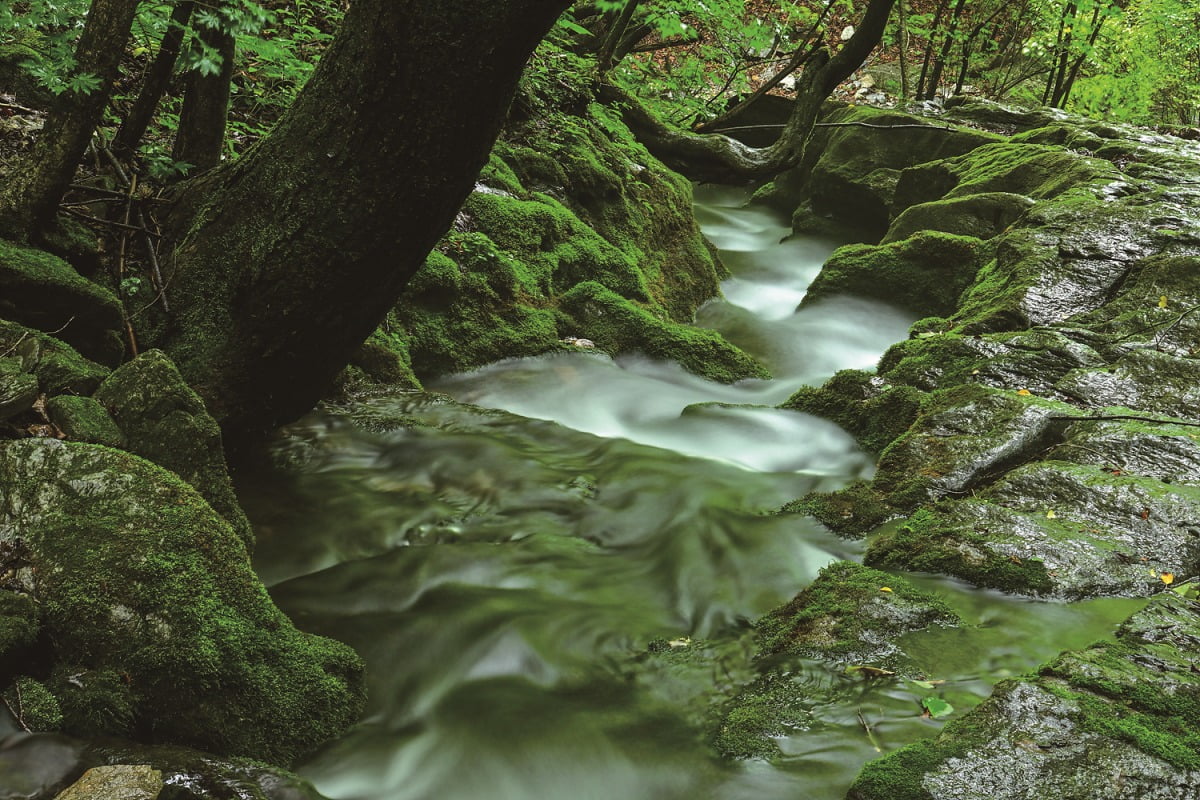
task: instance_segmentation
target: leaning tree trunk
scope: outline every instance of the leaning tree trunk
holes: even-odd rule
[[[625,120],[643,145],[668,166],[694,180],[728,183],[743,183],[771,177],[800,162],[823,103],[837,86],[859,67],[881,39],[890,11],[896,0],[871,0],[853,36],[832,57],[823,47],[809,58],[797,83],[796,98],[791,114],[778,140],[767,148],[752,148],[721,134],[699,134],[672,128],[656,118],[630,94],[613,85],[602,85],[600,98],[620,106]]]
[[[93,0],[75,54],[76,66],[75,75],[91,75],[99,80],[99,87],[87,93],[73,92],[50,113],[30,155],[9,183],[0,193],[0,228],[7,236],[35,240],[53,224],[59,203],[71,180],[107,103],[112,85],[119,71],[120,61],[139,0]]]
[[[379,323],[409,279],[454,219],[496,139],[525,60],[570,0],[355,0],[313,77],[269,136],[242,158],[185,183],[171,219],[176,261],[170,285],[173,316],[158,338],[228,432],[260,431],[298,416],[314,406],[356,348]]]
[[[197,33],[199,40],[219,54],[221,61],[219,70],[212,74],[204,74],[198,69],[191,70],[187,76],[177,132],[173,146],[172,157],[175,161],[188,164],[200,171],[214,167],[219,163],[223,149],[233,76],[236,45],[234,34],[221,26],[215,27],[200,27]]]

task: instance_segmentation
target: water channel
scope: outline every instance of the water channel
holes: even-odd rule
[[[872,458],[836,425],[775,407],[801,385],[820,383],[841,368],[872,366],[886,347],[905,336],[909,315],[857,298],[835,298],[797,313],[796,305],[835,243],[788,237],[787,224],[730,189],[700,189],[695,213],[734,275],[696,317],[766,363],[775,378],[726,386],[696,378],[671,363],[580,352],[501,362],[430,386],[458,403],[427,394],[394,393],[322,410],[289,429],[277,447],[279,470],[246,482],[240,490],[259,534],[256,564],[278,604],[302,627],[354,645],[368,664],[370,700],[365,720],[299,769],[335,800],[454,800],[742,798],[840,798],[864,761],[938,730],[942,723],[921,717],[919,691],[904,683],[869,683],[814,662],[796,670],[796,679],[819,683],[834,700],[813,704],[808,724],[777,740],[784,757],[727,764],[710,755],[696,709],[715,686],[752,678],[748,622],[793,596],[833,559],[860,559],[863,545],[837,538],[806,517],[769,513],[812,489],[831,490],[872,472]],[[986,696],[996,681],[1028,669],[1061,650],[1105,636],[1139,601],[1105,600],[1068,605],[1023,601],[926,576],[971,625],[910,635],[907,647],[960,714]],[[720,657],[710,667],[682,673],[650,668],[640,656],[654,640],[703,641]]]

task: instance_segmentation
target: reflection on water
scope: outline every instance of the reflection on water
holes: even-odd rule
[[[739,208],[740,195],[704,192],[697,213],[735,275],[698,318],[768,363],[775,378],[726,386],[709,383],[666,363],[581,353],[511,361],[445,380],[437,387],[460,400],[504,411],[473,408],[426,395],[381,396],[315,415],[291,429],[278,450],[284,468],[239,487],[260,535],[256,563],[279,605],[305,629],[334,636],[353,645],[368,663],[369,707],[363,722],[300,768],[324,793],[340,800],[525,800],[531,798],[756,798],[840,798],[863,762],[878,754],[862,728],[861,714],[885,750],[935,732],[941,724],[921,718],[917,692],[905,684],[863,684],[814,662],[795,674],[839,690],[811,708],[812,726],[779,740],[784,759],[727,765],[711,759],[687,699],[754,674],[745,648],[747,622],[794,595],[830,560],[859,557],[862,545],[841,541],[807,518],[764,513],[811,490],[829,490],[870,473],[871,462],[845,433],[819,418],[770,408],[803,383],[819,382],[840,368],[870,366],[911,320],[878,304],[837,298],[796,314],[793,308],[832,245],[813,241],[780,242],[787,229],[772,214]],[[980,701],[997,678],[1029,667],[1058,651],[1062,641],[1041,620],[1095,639],[1127,610],[1109,605],[1046,606],[967,590],[947,580],[936,587],[981,629],[913,635],[910,646],[960,710]],[[725,655],[687,680],[638,667],[634,657],[653,639],[707,638]]]

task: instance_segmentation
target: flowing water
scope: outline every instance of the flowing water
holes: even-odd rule
[[[863,682],[815,663],[798,666],[795,678],[822,688],[808,724],[779,740],[783,759],[725,764],[709,755],[696,700],[752,676],[747,622],[795,595],[831,560],[860,558],[862,544],[837,539],[807,517],[766,513],[813,489],[830,490],[871,473],[873,459],[827,421],[773,407],[803,384],[818,384],[840,368],[872,366],[887,345],[904,337],[911,317],[876,303],[842,297],[796,312],[796,305],[834,244],[810,239],[788,240],[785,223],[764,210],[743,208],[740,192],[699,191],[696,214],[732,272],[723,295],[700,310],[696,323],[719,331],[770,366],[774,379],[724,386],[702,380],[669,363],[580,352],[506,361],[434,385],[459,403],[423,394],[382,395],[319,413],[288,430],[278,449],[280,468],[240,487],[260,536],[256,564],[278,603],[301,627],[349,642],[367,660],[370,698],[365,720],[300,768],[324,793],[339,800],[453,800],[739,798],[841,798],[863,761],[939,729],[940,723],[922,718],[914,686]],[[1137,601],[1099,601],[1070,605],[1027,602],[927,578],[972,626],[910,635],[905,645],[930,674],[946,681],[939,691],[961,712],[987,695],[995,681],[1027,669],[1062,649],[1106,635]],[[651,641],[709,641],[717,658],[689,671],[659,670],[643,655]]]

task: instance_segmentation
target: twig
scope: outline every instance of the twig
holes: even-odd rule
[[[44,113],[44,112],[12,103],[0,102],[0,108],[14,110],[32,114]]]
[[[1089,421],[1098,420],[1102,421],[1109,420],[1124,420],[1141,421],[1162,424],[1192,427],[1200,427],[1200,422],[1192,422],[1176,419],[1160,419],[1135,415],[1094,415],[1080,416],[1052,415],[1045,418],[1052,420]]]
[[[871,725],[867,721],[861,710],[857,712],[857,718],[864,730],[870,743],[877,752],[882,753],[883,751],[873,732]]]
[[[838,122],[834,123],[816,123],[814,127],[861,127],[878,129],[916,128],[926,130],[944,130],[951,131],[956,129],[950,126],[942,126],[918,124],[903,124],[885,125],[860,122]],[[786,124],[779,123],[775,124],[764,124],[716,128],[711,132],[720,132],[772,128],[785,128]]]
[[[139,207],[137,211],[137,219],[145,233],[144,241],[151,266],[151,274],[154,285],[162,302],[164,313],[171,314],[166,293],[166,287],[163,281],[156,249],[153,241],[150,237],[143,213]]]
[[[63,206],[62,210],[69,214],[76,216],[87,221],[111,226],[135,232],[141,232],[148,236],[161,237],[161,234],[131,225],[113,220],[108,220],[80,212],[68,206]]]

